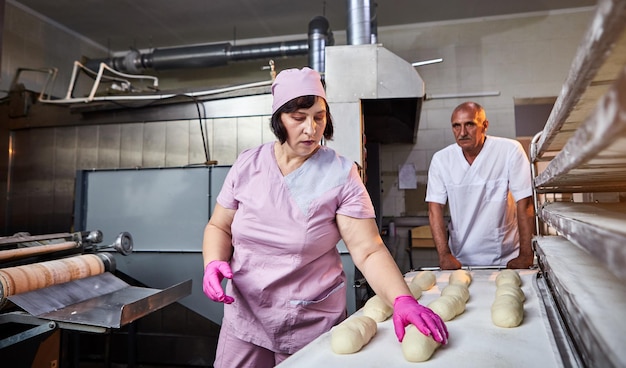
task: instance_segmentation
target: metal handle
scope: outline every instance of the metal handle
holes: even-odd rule
[[[94,252],[101,251],[105,251],[113,249],[119,253],[126,256],[132,253],[133,247],[133,240],[131,234],[127,232],[123,232],[118,235],[113,243],[109,245],[93,245],[89,248]]]

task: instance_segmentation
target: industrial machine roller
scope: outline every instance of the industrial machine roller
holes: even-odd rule
[[[116,264],[113,252],[128,256],[133,250],[133,238],[128,232],[121,232],[112,244],[101,244],[104,235],[99,231],[82,231],[84,232],[52,234],[32,236],[26,232],[0,239],[0,356],[11,355],[12,350],[21,349],[25,346],[41,344],[42,337],[48,336],[57,329],[103,333],[119,328],[191,294],[191,279],[163,290],[132,286],[115,276]],[[36,359],[37,353],[33,354],[23,359]]]

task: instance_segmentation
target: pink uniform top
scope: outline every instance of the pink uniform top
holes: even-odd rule
[[[336,245],[340,239],[335,217],[340,214],[356,218],[374,218],[375,214],[370,198],[354,164],[324,145],[300,167],[285,177],[281,173],[274,155],[273,142],[242,152],[229,172],[217,200],[222,207],[237,210],[231,228],[234,252],[230,263],[234,277],[227,283],[226,294],[234,296],[235,302],[224,306],[224,317],[222,328],[229,328],[241,339],[277,352],[292,354],[346,317],[346,279]]]

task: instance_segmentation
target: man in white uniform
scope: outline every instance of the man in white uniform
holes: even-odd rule
[[[436,152],[430,164],[426,199],[429,205],[429,219],[441,269],[457,269],[463,266],[505,266],[509,268],[528,268],[533,264],[534,256],[531,244],[534,214],[530,165],[524,149],[518,141],[510,139],[485,135],[489,124],[483,107],[473,102],[465,102],[455,108],[451,116],[452,130],[457,143]],[[448,201],[451,219],[448,230],[444,218],[444,208]]]

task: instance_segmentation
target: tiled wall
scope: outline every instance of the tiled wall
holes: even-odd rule
[[[425,83],[427,96],[434,95],[497,91],[499,96],[470,98],[485,105],[490,123],[489,134],[515,137],[514,99],[557,96],[569,70],[569,65],[593,13],[593,9],[582,8],[563,11],[505,17],[492,17],[459,21],[427,23],[378,28],[378,41],[386,48],[410,62],[443,57],[443,63],[422,66],[417,69]],[[429,162],[434,152],[454,142],[449,126],[450,113],[454,107],[468,98],[426,99],[423,106],[416,145],[383,145],[381,151],[383,217],[425,216],[426,205],[422,202]],[[67,87],[73,62],[82,56],[103,57],[107,55],[105,48],[42,19],[11,3],[7,3],[5,13],[5,28],[3,34],[2,75],[0,87],[6,90],[17,67],[40,68],[54,66],[60,70],[55,90],[57,95],[63,95]],[[258,69],[258,64],[235,63],[229,66],[205,71],[194,71],[194,86],[222,85],[228,81],[234,84],[263,80],[267,73]],[[414,164],[418,175],[418,190],[399,190],[397,176],[399,165]],[[43,76],[27,77],[28,87],[35,89],[42,84]],[[336,45],[345,44],[345,31],[335,31]],[[182,87],[168,84],[177,78],[168,79],[167,74],[160,84],[163,89]],[[297,60],[277,60],[278,69],[285,68]]]
[[[58,78],[51,91],[54,96],[64,96],[68,88],[69,82],[73,67],[73,62],[86,55],[107,55],[106,48],[78,35],[67,29],[35,14],[13,2],[6,2],[4,14],[4,28],[2,32],[2,65],[0,84],[0,90],[7,91],[18,68],[28,68],[37,69],[54,67],[58,69]],[[27,89],[39,91],[43,88],[47,75],[39,72],[25,72],[20,75],[19,81],[24,83]]]
[[[568,73],[571,62],[593,13],[589,8],[562,12],[529,15],[522,17],[497,17],[445,23],[420,24],[389,29],[380,32],[380,41],[388,48],[410,62],[440,58],[444,58],[442,63],[428,65],[417,68],[425,83],[427,95],[455,94],[498,91],[500,96],[435,99],[424,101],[416,145],[382,145],[383,213],[386,217],[427,215],[427,206],[422,200],[429,162],[434,152],[454,142],[450,127],[450,115],[454,107],[465,100],[473,100],[485,106],[490,124],[488,134],[515,138],[514,99],[557,96]],[[399,190],[397,175],[399,165],[412,163],[418,172],[418,190]]]

